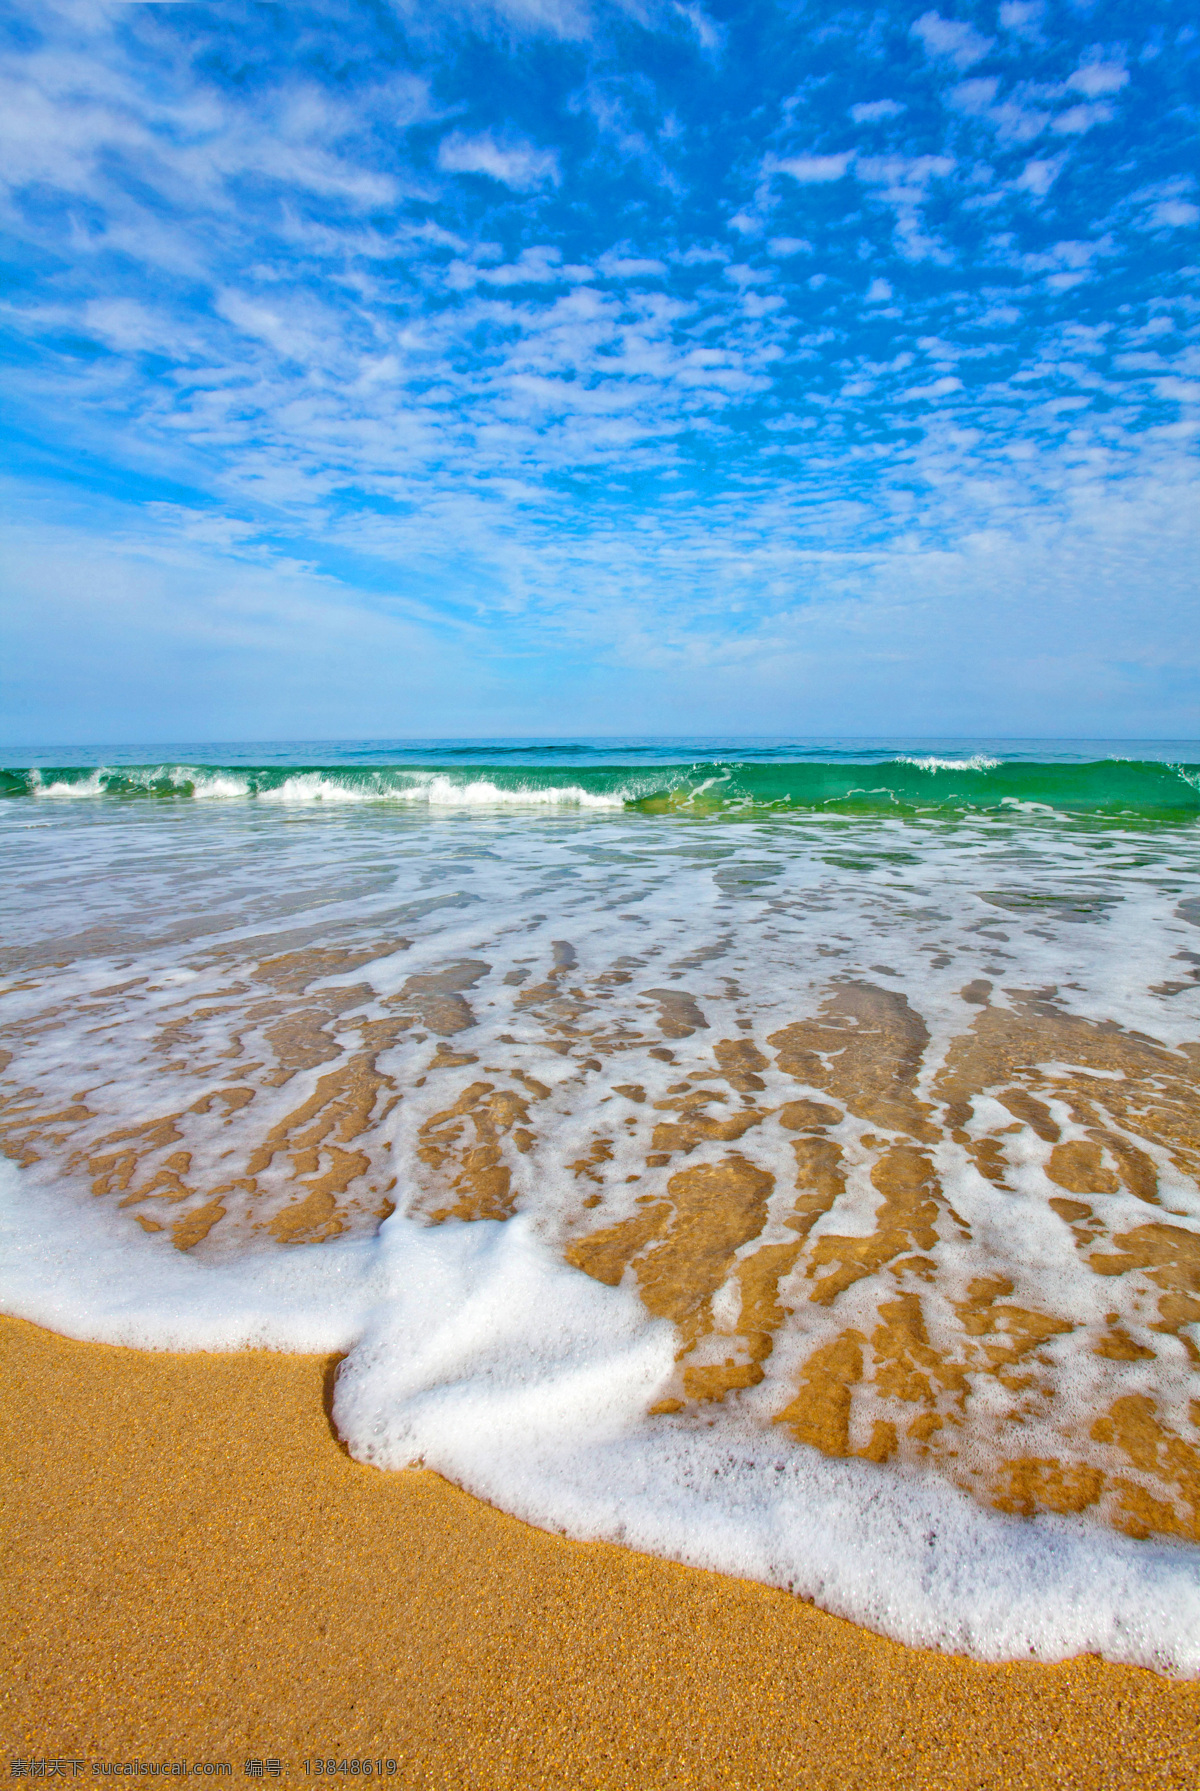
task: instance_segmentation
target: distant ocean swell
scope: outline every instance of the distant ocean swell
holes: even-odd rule
[[[0,769],[0,796],[48,799],[123,798],[253,800],[275,804],[397,804],[449,809],[641,811],[650,814],[750,816],[768,813],[879,815],[1013,814],[1020,811],[1184,821],[1200,816],[1200,765],[1117,759],[1078,763],[1002,762],[978,754],[971,758],[897,757],[874,764],[752,763],[731,759],[649,767],[556,765],[552,767],[440,766],[235,766],[174,764]]]

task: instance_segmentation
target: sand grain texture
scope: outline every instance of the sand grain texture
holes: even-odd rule
[[[774,1591],[602,1546],[573,1543],[528,1528],[423,1472],[387,1476],[349,1460],[332,1436],[325,1410],[329,1362],[261,1353],[175,1355],[80,1344],[6,1318],[3,1466],[6,1548],[0,1738],[8,1756],[230,1758],[239,1783],[246,1754],[282,1756],[300,1783],[305,1755],[393,1755],[402,1769],[389,1783],[412,1787],[830,1787],[1194,1787],[1200,1777],[1200,1687],[1086,1659],[1057,1666],[986,1666],[892,1644]]]

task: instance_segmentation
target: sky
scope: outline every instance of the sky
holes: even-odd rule
[[[1195,736],[1199,733],[1200,31],[1185,0],[838,5],[828,0],[293,0],[41,0],[0,10],[1,462],[0,479],[0,740],[67,742],[646,732]]]

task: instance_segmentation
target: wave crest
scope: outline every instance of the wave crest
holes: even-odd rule
[[[63,799],[143,799],[259,801],[279,806],[379,804],[476,812],[640,812],[667,817],[738,820],[787,815],[997,816],[1106,817],[1134,822],[1193,821],[1200,816],[1200,766],[1115,758],[1073,763],[1006,760],[980,753],[962,758],[904,755],[869,763],[721,760],[647,766],[557,764],[553,768],[492,765],[230,765],[167,764],[0,769],[0,796]]]

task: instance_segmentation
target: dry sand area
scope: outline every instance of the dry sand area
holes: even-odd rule
[[[774,1590],[532,1530],[424,1472],[384,1474],[349,1460],[328,1425],[329,1360],[248,1352],[220,1355],[138,1352],[76,1342],[4,1318],[5,1643],[0,1730],[7,1758],[228,1759],[241,1783],[245,1756],[280,1756],[289,1782],[303,1781],[306,1757],[392,1756],[397,1787],[508,1787],[917,1787],[1189,1787],[1200,1780],[1200,1687],[1085,1658],[1055,1666],[982,1664],[892,1644]]]

